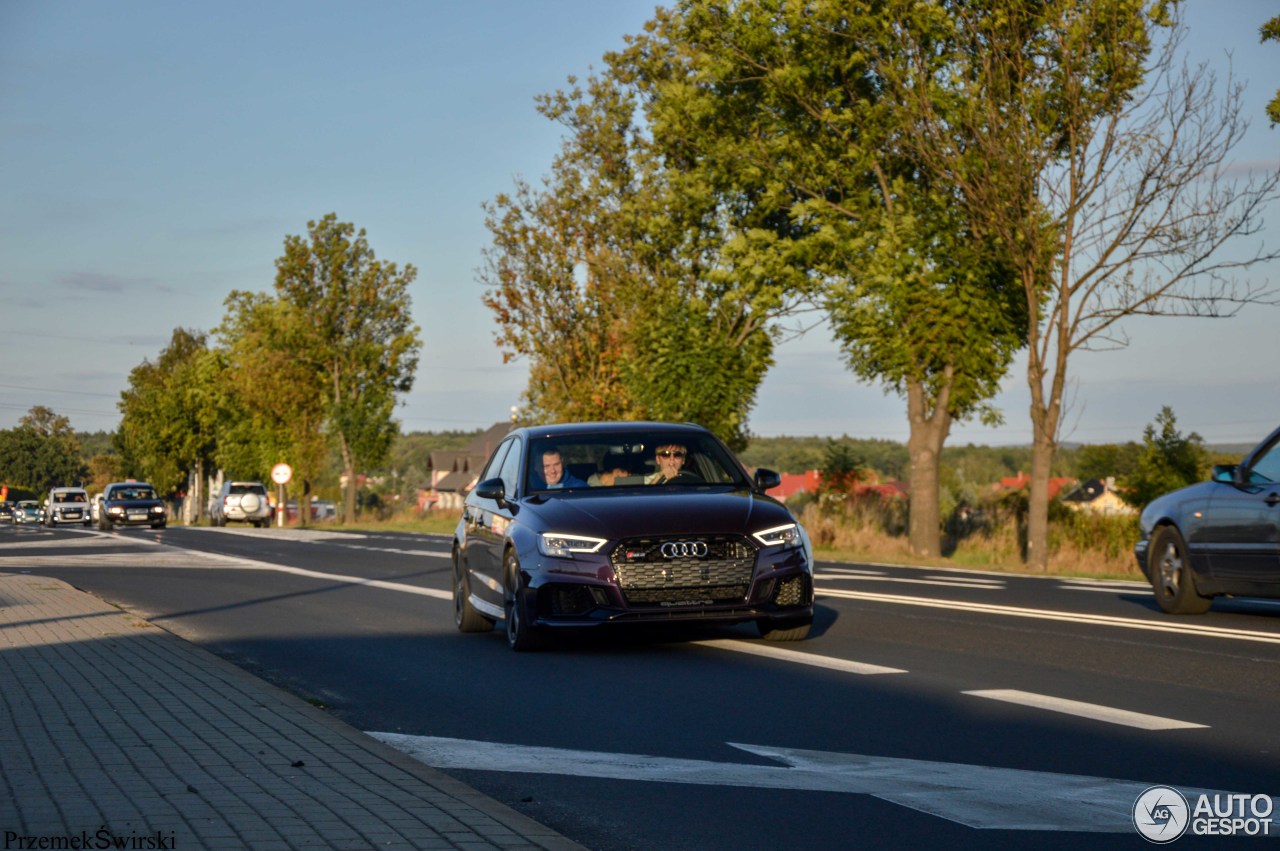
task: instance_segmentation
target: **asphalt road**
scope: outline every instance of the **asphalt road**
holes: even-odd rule
[[[1273,796],[1280,792],[1280,731],[1274,720],[1280,685],[1280,605],[1269,601],[1221,600],[1204,617],[1174,618],[1158,613],[1146,586],[874,565],[819,565],[819,618],[810,641],[781,645],[761,642],[749,627],[694,633],[633,632],[566,636],[545,653],[511,654],[501,633],[462,636],[452,627],[447,539],[433,536],[295,533],[285,530],[183,528],[115,531],[0,527],[0,571],[53,575],[129,609],[308,699],[594,849],[725,849],[847,847],[1083,848],[1145,846],[1132,824],[1135,798],[1148,787],[1168,785],[1194,801],[1199,791]],[[1184,836],[1178,846],[1229,840]]]

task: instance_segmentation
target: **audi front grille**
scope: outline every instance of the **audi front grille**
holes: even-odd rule
[[[610,559],[624,597],[629,605],[691,606],[745,601],[754,571],[757,550],[744,537],[733,535],[705,536],[686,535],[675,537],[636,538],[622,541],[611,553]]]

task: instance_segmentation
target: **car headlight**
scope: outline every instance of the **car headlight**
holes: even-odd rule
[[[123,508],[119,506],[112,506],[107,509],[109,514],[123,514]]]
[[[792,523],[752,533],[753,537],[765,546],[782,546],[789,547],[799,545],[801,536],[798,524]]]
[[[572,558],[574,554],[587,554],[597,552],[607,541],[603,539],[585,536],[551,533],[541,533],[538,539],[539,550],[543,555],[551,557]]]
[[[151,511],[154,513],[162,514],[165,513],[165,507],[161,505],[155,505],[157,506],[152,506]]]

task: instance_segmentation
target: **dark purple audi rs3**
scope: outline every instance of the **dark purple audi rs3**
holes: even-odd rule
[[[807,638],[814,616],[812,551],[805,531],[782,503],[764,493],[781,481],[777,473],[761,469],[751,477],[724,444],[700,426],[642,422],[570,424],[514,429],[495,450],[466,500],[452,546],[455,622],[462,632],[486,632],[503,619],[509,646],[518,651],[536,648],[551,630],[618,624],[728,624],[752,621],[766,640],[792,641]]]

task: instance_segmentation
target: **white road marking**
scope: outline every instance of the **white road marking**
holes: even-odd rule
[[[303,542],[315,542],[348,539],[367,539],[367,534],[353,532],[345,532],[317,529],[301,529],[294,527],[281,528],[277,527],[261,528],[246,526],[229,526],[222,527],[196,526],[182,526],[183,530],[209,533],[239,535],[251,537],[270,538]]]
[[[1011,689],[965,690],[965,694],[1115,724],[1148,730],[1207,729],[1208,725],[1183,721],[1094,704]]]
[[[129,543],[146,545],[155,548],[150,554],[125,553],[0,557],[0,568],[53,565],[72,566],[76,564],[138,566],[264,570],[334,582],[382,589],[452,601],[452,592],[384,580],[372,579],[357,576],[317,571],[249,559],[242,557],[184,549],[146,538],[128,538]],[[114,539],[118,537],[105,533],[96,533],[103,538]],[[48,543],[48,548],[57,548],[58,541]]]
[[[973,765],[729,743],[732,747],[783,763],[778,766],[572,750],[369,731],[373,737],[433,767],[672,783],[865,794],[974,828],[991,829],[1132,833],[1132,805],[1143,791],[1157,783]],[[1214,794],[1210,790],[1180,789],[1185,795]]]
[[[908,673],[905,670],[785,649],[769,645],[729,639],[691,641],[689,644],[771,658],[794,664],[798,664],[862,675],[869,675],[899,673]]]
[[[1159,632],[1174,633],[1276,644],[1280,644],[1280,633],[1237,629],[1179,622],[1136,619],[1062,611],[1017,607],[993,604],[960,602],[914,597],[843,590],[819,589],[822,595],[846,599],[972,612],[1013,617],[1049,620],[1080,624],[1098,625]]]
[[[920,579],[875,575],[847,575],[843,574],[833,575],[826,572],[815,574],[815,579],[834,580],[875,581],[893,583],[930,585],[963,588],[973,588],[987,590],[1003,590],[1004,586],[997,581],[977,579],[967,581],[959,578],[938,577],[929,579]]]

